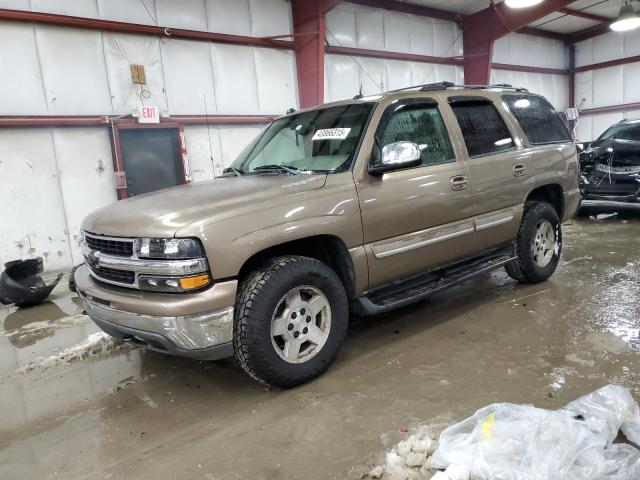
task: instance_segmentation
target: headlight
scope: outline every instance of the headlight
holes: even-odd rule
[[[143,238],[138,240],[136,248],[138,257],[148,259],[192,259],[206,256],[203,248],[199,240],[191,238],[175,238],[169,239],[147,238]]]

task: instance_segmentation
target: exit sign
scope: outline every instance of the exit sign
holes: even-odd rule
[[[160,115],[158,107],[148,106],[139,107],[138,123],[160,123]]]

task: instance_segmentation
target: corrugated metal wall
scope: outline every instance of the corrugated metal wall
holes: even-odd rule
[[[141,103],[157,106],[171,115],[236,114],[281,114],[298,103],[294,52],[287,50],[230,45],[24,23],[0,22],[0,75],[3,80],[0,89],[0,115],[128,115]],[[113,176],[112,155],[108,129],[103,127],[9,128],[0,130],[0,178],[7,179],[0,190],[0,202],[4,227],[0,231],[0,262],[37,255],[45,256],[47,270],[68,268],[82,260],[77,245],[80,222],[90,212],[116,200]],[[0,7],[129,22],[253,36],[281,35],[293,32],[290,5],[286,0],[147,0],[143,1],[113,0],[0,0]],[[209,179],[222,170],[258,131],[260,127],[186,126],[185,135],[194,181]],[[131,83],[130,64],[144,64],[147,83],[142,88]]]
[[[556,40],[515,33],[501,38],[494,43],[493,62],[506,64],[559,69],[566,69],[568,65],[568,51],[563,42]],[[568,104],[567,92],[568,93],[567,75],[511,71],[493,69],[491,73],[491,83],[506,83],[514,86],[526,88],[533,92],[543,95],[559,110],[563,110]]]
[[[575,83],[575,99],[576,105],[581,105],[585,109],[618,105],[630,103],[640,102],[640,90],[639,86],[640,70],[640,62],[626,64],[576,73]],[[627,57],[640,55],[640,30],[622,33],[612,32],[576,43],[576,66],[579,67]],[[610,125],[624,118],[635,117],[640,117],[640,110],[623,112],[588,115],[581,117],[577,129],[577,135],[580,140],[587,141],[596,138]]]
[[[460,30],[456,23],[446,21],[348,3],[343,3],[329,12],[326,18],[327,40],[330,45],[432,56],[449,57],[462,54],[462,38]],[[406,61],[328,54],[325,63],[325,101],[333,101],[353,97],[361,87],[364,94],[375,94],[385,90],[446,80],[458,83],[463,83],[463,68],[458,66]]]

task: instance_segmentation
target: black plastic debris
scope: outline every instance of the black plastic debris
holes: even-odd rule
[[[5,264],[5,270],[0,276],[0,303],[7,304],[13,304],[22,308],[35,306],[43,302],[50,294],[62,277],[61,273],[48,286],[39,274],[43,272],[43,261],[41,257],[33,259],[12,261]]]

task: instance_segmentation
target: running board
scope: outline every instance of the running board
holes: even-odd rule
[[[369,315],[377,314],[405,306],[424,299],[453,286],[463,283],[473,278],[501,267],[516,259],[514,255],[512,245],[474,259],[458,263],[429,272],[417,275],[402,281],[378,288],[355,300],[352,306],[356,314]]]

